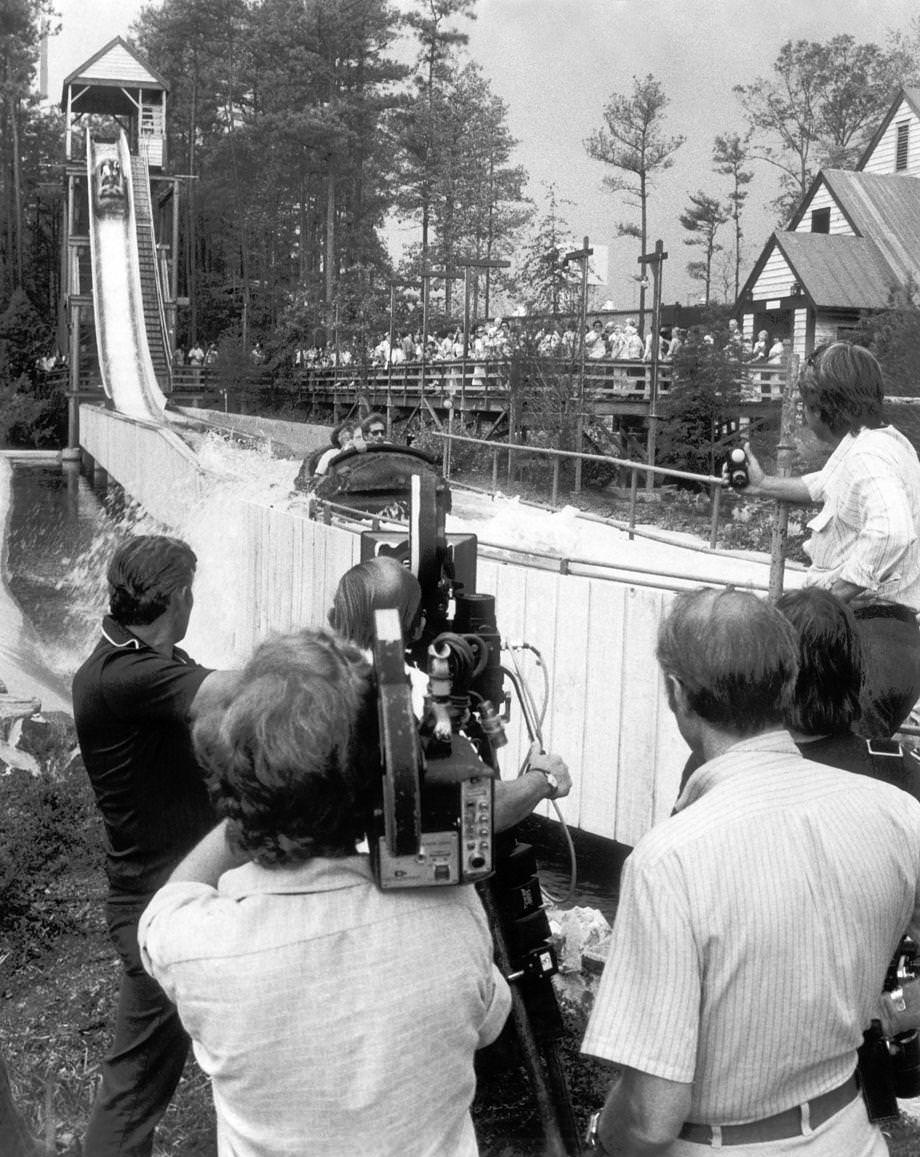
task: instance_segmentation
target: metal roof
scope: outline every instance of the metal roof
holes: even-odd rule
[[[880,174],[842,170],[825,170],[822,174],[831,193],[862,238],[872,238],[900,281],[905,282],[909,276],[920,282],[920,179],[900,173]]]
[[[883,309],[890,306],[893,291],[897,289],[899,280],[872,239],[836,234],[786,232],[778,231],[774,235],[775,241],[796,277],[816,308],[851,309]]]

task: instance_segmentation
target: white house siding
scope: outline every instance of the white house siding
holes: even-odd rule
[[[807,355],[807,325],[808,311],[804,308],[793,310],[793,326],[792,331],[793,353],[802,360]]]
[[[795,231],[802,233],[811,233],[811,212],[815,209],[830,208],[829,233],[834,234],[855,235],[853,230],[828,188],[822,181],[815,190],[811,198],[807,203],[801,220],[797,226]]]
[[[128,87],[147,87],[158,84],[155,77],[121,45],[116,45],[83,72],[75,83],[81,83],[103,80],[123,82]]]
[[[787,296],[791,285],[796,279],[788,263],[778,247],[774,247],[753,287],[753,300],[763,300],[783,298]]]
[[[861,170],[869,173],[884,174],[899,172],[911,176],[920,177],[920,121],[906,99],[902,99],[890,123],[861,168]],[[907,166],[904,170],[896,170],[897,125],[905,121],[909,123]]]

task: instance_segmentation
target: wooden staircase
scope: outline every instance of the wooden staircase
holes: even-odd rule
[[[148,345],[158,384],[165,394],[170,390],[170,364],[157,293],[157,256],[150,193],[144,160],[133,155],[131,159],[136,230],[145,327]]]

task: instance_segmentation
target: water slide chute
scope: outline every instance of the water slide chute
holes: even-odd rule
[[[121,132],[117,141],[94,141],[87,129],[86,150],[89,191],[90,241],[96,339],[103,388],[115,409],[129,418],[160,423],[167,402],[157,380],[147,340],[139,262],[131,158],[125,133]]]

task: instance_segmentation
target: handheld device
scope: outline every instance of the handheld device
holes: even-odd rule
[[[747,487],[749,483],[748,464],[747,456],[744,450],[737,447],[729,452],[726,462],[726,468],[728,485],[735,490],[741,490]]]

